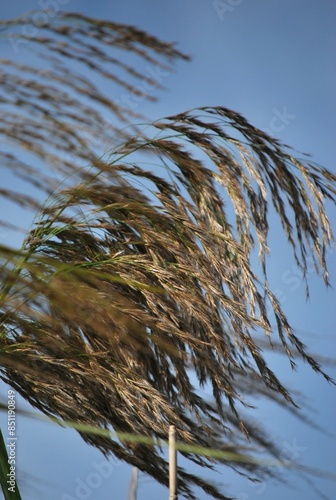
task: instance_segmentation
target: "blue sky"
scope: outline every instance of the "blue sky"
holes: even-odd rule
[[[268,131],[297,150],[311,154],[314,160],[335,172],[336,144],[335,138],[336,38],[336,3],[332,0],[281,0],[225,0],[216,3],[204,0],[173,0],[169,2],[122,0],[93,2],[73,0],[61,0],[64,9],[135,25],[165,40],[177,42],[178,48],[192,57],[191,62],[179,62],[173,72],[166,76],[163,82],[166,88],[157,103],[140,102],[137,110],[153,119],[205,105],[221,105],[238,111],[256,126]],[[18,461],[25,499],[68,500],[86,494],[93,499],[126,499],[131,469],[123,464],[114,465],[103,477],[102,455],[85,445],[74,432],[18,416]],[[310,272],[311,300],[306,304],[303,284],[297,274],[291,254],[284,248],[283,241],[275,230],[271,236],[270,277],[292,324],[312,351],[328,356],[335,355],[335,290],[326,290],[321,280]],[[286,450],[290,448],[304,464],[333,471],[336,465],[335,439],[307,427],[278,408],[257,401],[257,414]],[[330,429],[335,435],[335,389],[301,363],[297,373],[292,374],[285,359],[275,355],[269,358],[287,384],[302,392],[309,404],[319,411],[311,416],[324,429]],[[291,490],[285,483],[254,486],[222,469],[220,474],[213,476],[215,480],[230,485],[229,491],[241,500],[264,499],[280,500],[285,496],[299,500],[317,498],[305,483],[292,477],[293,485],[300,489]],[[28,1],[2,4],[2,17],[10,18],[44,5],[43,1]],[[168,495],[167,491],[156,485],[153,480],[140,477],[139,499],[153,500]],[[316,479],[317,483],[328,498],[332,499],[336,484]],[[332,283],[336,283],[336,251],[328,255]],[[1,56],[10,58],[12,49],[8,41],[2,37],[0,47]],[[0,184],[8,182],[10,178],[0,173]],[[336,217],[334,209],[330,213],[335,230]],[[5,427],[4,415],[0,414],[0,426]],[[79,483],[85,489],[75,492]],[[336,374],[331,367],[328,372]],[[201,494],[200,500],[208,498]],[[1,391],[7,390],[2,384]]]

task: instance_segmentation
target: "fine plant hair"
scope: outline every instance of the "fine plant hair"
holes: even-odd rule
[[[16,150],[3,152],[3,162],[48,197],[45,202],[2,188],[2,195],[39,210],[34,223],[20,250],[1,245],[1,288],[0,377],[45,415],[119,432],[151,437],[158,442],[158,446],[79,431],[84,440],[104,453],[126,461],[167,486],[169,470],[158,440],[167,438],[169,425],[176,425],[178,442],[234,453],[240,460],[213,457],[182,450],[184,457],[207,469],[221,463],[254,480],[277,475],[264,458],[283,460],[283,452],[244,410],[257,394],[301,415],[292,392],[285,386],[268,363],[261,335],[287,358],[293,369],[301,358],[328,381],[333,382],[293,330],[267,279],[267,262],[270,219],[278,219],[309,292],[307,277],[309,259],[313,259],[316,270],[329,285],[326,254],[334,239],[324,205],[336,202],[336,176],[308,160],[300,160],[290,149],[249,123],[241,114],[220,106],[199,108],[142,125],[134,125],[134,115],[114,104],[112,96],[105,100],[88,75],[84,77],[61,61],[71,59],[130,92],[140,92],[106,69],[110,64],[133,78],[142,78],[138,70],[103,51],[106,45],[129,52],[153,64],[165,64],[154,57],[172,60],[186,57],[179,50],[134,28],[72,14],[61,14],[45,24],[27,44],[43,49],[52,68],[41,71],[41,81],[34,82],[32,66],[4,60],[4,81],[14,97],[0,102],[9,112],[0,132],[12,140]],[[230,499],[221,488],[179,466],[178,491],[187,498],[196,499],[193,487],[197,486],[216,499]],[[112,146],[108,139],[92,148],[92,138],[99,127],[103,108],[115,115]],[[6,29],[19,28],[28,18],[2,23]],[[26,149],[39,166],[29,165],[22,149]],[[202,395],[199,388],[207,388],[212,397]],[[88,127],[81,135],[80,128],[86,118]],[[38,127],[37,122],[48,123],[48,128]],[[251,267],[257,254],[260,264]]]

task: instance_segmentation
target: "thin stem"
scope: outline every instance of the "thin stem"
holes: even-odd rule
[[[177,454],[176,445],[176,431],[174,425],[170,425],[169,432],[169,490],[170,494],[169,495],[169,500],[177,500]]]

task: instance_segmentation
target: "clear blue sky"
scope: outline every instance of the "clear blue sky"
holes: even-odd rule
[[[121,0],[92,2],[75,0],[61,1],[64,9],[135,25],[167,41],[177,41],[178,48],[192,56],[192,62],[178,64],[174,73],[169,74],[163,82],[167,89],[160,94],[160,102],[152,104],[141,102],[137,110],[154,119],[203,105],[222,105],[240,112],[253,124],[272,133],[282,141],[303,152],[311,153],[315,161],[336,172],[336,143],[335,139],[336,93],[336,3],[332,0],[267,0],[222,0],[216,9],[212,0],[171,0],[165,3],[154,0]],[[87,498],[102,500],[126,500],[131,468],[119,464],[96,484],[94,474],[104,459],[97,451],[86,446],[74,432],[20,417],[18,421],[18,461],[24,500],[64,500],[76,498],[76,487],[82,480],[87,486]],[[303,283],[296,277],[294,262],[275,232],[270,243],[271,255],[270,265],[272,282],[294,327],[314,352],[330,356],[335,355],[335,290],[326,291],[324,285],[311,272],[311,300],[306,304]],[[278,439],[281,446],[291,449],[304,464],[332,471],[336,466],[335,440],[309,428],[275,407],[257,402],[259,417]],[[274,356],[272,362],[287,383],[301,391],[318,413],[312,415],[319,425],[335,434],[335,390],[304,366],[300,366],[294,377],[284,359]],[[231,485],[230,492],[242,500],[281,500],[285,497],[298,500],[317,498],[306,484],[292,477],[293,491],[284,483],[255,486],[222,470],[213,477],[216,481]],[[168,497],[168,492],[143,475],[140,479],[139,500],[151,500]],[[2,17],[10,18],[39,7],[38,0],[21,2],[3,2],[0,8]],[[317,479],[316,483],[329,499],[335,498],[335,484]],[[10,58],[12,49],[9,42],[2,37],[0,47],[1,56]],[[336,251],[329,256],[332,283],[336,283]],[[5,415],[0,413],[0,426],[5,427]],[[0,185],[8,178],[0,173]],[[336,221],[335,212],[331,212],[334,226]],[[207,500],[203,493],[199,500]],[[328,370],[335,376],[335,369]],[[1,392],[7,389],[1,384]]]

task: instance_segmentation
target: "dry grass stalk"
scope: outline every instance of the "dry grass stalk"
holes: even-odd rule
[[[62,171],[73,174],[43,205],[36,223],[20,251],[0,246],[2,291],[1,298],[0,376],[42,412],[68,420],[164,439],[170,425],[175,425],[179,442],[239,452],[249,436],[254,453],[280,457],[280,450],[240,409],[250,394],[258,394],[295,409],[292,395],[271,369],[257,340],[261,331],[271,340],[277,337],[293,368],[298,357],[303,358],[315,370],[331,381],[294,332],[267,281],[269,210],[278,216],[297,263],[306,279],[309,255],[328,285],[326,251],[334,240],[324,206],[326,199],[335,203],[335,175],[311,163],[299,161],[276,140],[249,124],[241,115],[225,108],[202,108],[157,121],[146,131],[129,136],[105,158],[92,154],[86,138],[74,136],[59,125],[70,119],[80,121],[82,112],[96,127],[95,107],[86,103],[74,116],[65,97],[58,112],[51,93],[45,98],[51,107],[47,149],[66,151],[87,159],[89,167],[62,163]],[[65,35],[64,43],[71,44],[78,34],[122,44],[147,59],[150,48],[167,56],[182,56],[167,45],[158,43],[133,30],[72,15],[78,25],[53,23],[44,29]],[[159,449],[149,445],[119,441],[83,432],[81,437],[107,455],[114,454],[167,485],[169,468]],[[55,162],[40,141],[46,132],[39,128],[33,133],[27,121],[23,135],[15,139],[21,147],[26,136],[28,148],[44,161],[42,171],[34,170],[39,189],[48,186],[48,170]],[[223,459],[214,460],[183,452],[192,462],[212,469],[215,462],[230,466],[242,474],[257,478],[274,474],[268,467],[254,463],[233,463]],[[178,476],[179,493],[193,499],[192,486],[199,486],[216,499],[228,499],[217,487],[179,467]],[[43,96],[42,89],[33,85],[27,100],[33,116]],[[211,386],[214,400],[206,400],[193,385],[191,372],[201,386]],[[69,49],[60,52],[59,45],[40,36],[36,43],[50,44],[51,50],[66,58]],[[86,44],[74,52],[77,58],[94,56]],[[10,156],[11,165],[21,173],[29,167]],[[17,120],[11,115],[12,124],[3,124],[5,132],[16,132]],[[252,269],[251,262],[257,250],[261,269]],[[22,81],[8,77],[9,84],[20,91]],[[72,89],[81,98],[78,81]],[[65,14],[60,22],[71,21]]]

